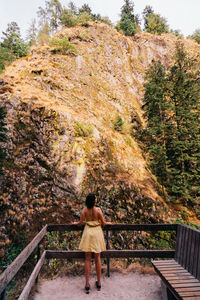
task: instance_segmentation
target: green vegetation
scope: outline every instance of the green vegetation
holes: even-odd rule
[[[169,32],[169,28],[167,24],[167,22],[164,18],[159,15],[161,14],[155,14],[152,7],[150,6],[146,6],[143,12],[144,22],[144,30],[150,33],[155,34],[160,34]]]
[[[93,126],[91,124],[80,122],[81,123],[77,123],[75,128],[75,132],[77,136],[83,137],[87,137],[92,135],[93,133]]]
[[[141,136],[145,144],[150,157],[149,164],[153,172],[158,178],[162,186],[166,188],[173,201],[180,201],[185,204],[194,205],[199,203],[200,191],[199,185],[200,175],[200,167],[199,160],[200,154],[199,109],[200,87],[198,82],[199,74],[197,61],[188,56],[182,44],[179,42],[176,46],[176,52],[173,66],[167,71],[160,62],[153,62],[148,71],[146,78],[144,102],[143,108],[147,119],[147,125]]]
[[[15,60],[27,55],[28,51],[28,44],[23,41],[20,34],[20,30],[16,22],[12,22],[10,23],[9,23],[5,32],[2,32],[3,36],[3,40],[0,44],[0,72],[2,72],[7,64],[9,64]]]
[[[200,29],[196,29],[194,33],[190,36],[188,36],[188,38],[192,38],[193,39],[199,44],[200,44]]]
[[[124,122],[122,118],[120,118],[122,117],[118,115],[116,119],[116,121],[114,121],[113,126],[114,124],[114,129],[117,131],[121,132],[122,130],[122,129]]]
[[[67,37],[63,37],[65,38],[52,38],[49,43],[50,46],[54,47],[53,52],[59,52],[63,54],[76,54],[78,50],[77,51],[77,47],[70,43]]]
[[[3,40],[0,44],[0,74],[5,68],[5,67],[17,59],[27,55],[30,46],[39,44],[40,45],[48,44],[54,34],[63,27],[72,27],[77,25],[88,26],[90,21],[97,21],[112,25],[110,19],[99,14],[94,14],[88,4],[84,4],[78,8],[71,0],[67,6],[63,6],[59,0],[47,0],[44,7],[38,7],[37,18],[32,20],[27,31],[26,42],[21,38],[20,29],[16,22],[9,23],[6,31],[2,32],[3,36]],[[134,9],[134,2],[130,0],[124,0],[124,4],[121,8],[121,14],[120,19],[116,27],[118,31],[123,31],[126,36],[134,36],[139,31],[141,31],[139,15],[135,14]],[[164,32],[170,32],[177,36],[182,36],[179,30],[170,30],[166,20],[158,14],[155,14],[153,8],[150,6],[146,6],[143,12],[144,26],[143,30],[155,34],[161,34]],[[200,40],[200,31],[198,28],[190,38],[195,39],[199,44]],[[72,47],[63,45],[59,45],[56,41],[58,48],[62,49],[69,47],[67,51],[68,53],[72,52],[74,53],[77,51]]]
[[[121,18],[119,23],[117,27],[118,30],[123,30],[124,34],[128,36],[134,36],[136,33],[137,32],[138,18],[134,13],[134,3],[133,3],[129,0],[124,0],[125,3],[124,4],[121,9]]]

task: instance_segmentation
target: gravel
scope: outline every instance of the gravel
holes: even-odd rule
[[[102,287],[101,291],[97,291],[95,287],[95,277],[93,276],[90,277],[90,285],[91,287],[89,296],[85,294],[84,289],[85,280],[83,275],[79,276],[70,276],[60,277],[56,279],[47,281],[42,281],[39,285],[38,289],[34,296],[33,300],[68,300],[66,299],[75,300],[94,300],[92,299],[111,300],[162,300],[161,291],[161,284],[159,276],[154,275],[135,273],[122,274],[116,272],[112,273],[110,278],[102,276]]]

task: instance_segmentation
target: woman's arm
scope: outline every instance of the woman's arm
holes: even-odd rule
[[[85,209],[83,209],[81,213],[80,220],[79,222],[74,222],[71,224],[81,226],[82,225],[85,218]]]
[[[108,225],[112,225],[112,223],[110,222],[106,222],[104,218],[103,214],[100,208],[98,209],[99,211],[98,212],[99,218],[101,222],[101,223],[103,226]]]

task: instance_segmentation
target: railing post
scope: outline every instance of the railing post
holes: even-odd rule
[[[1,294],[0,296],[0,300],[5,300],[6,298],[6,287]],[[3,269],[7,269],[8,265],[4,266],[3,265]]]
[[[109,250],[109,243],[110,235],[110,231],[106,230],[106,249]],[[107,258],[107,276],[110,277],[110,258]]]
[[[40,247],[41,242],[38,243],[37,252],[37,262],[38,262],[41,256]],[[38,281],[38,277],[37,275],[35,282],[37,285]]]

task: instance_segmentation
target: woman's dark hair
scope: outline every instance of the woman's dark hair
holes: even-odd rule
[[[90,209],[94,207],[95,203],[95,198],[96,198],[95,194],[88,194],[86,198],[86,199],[85,203],[88,209]]]

